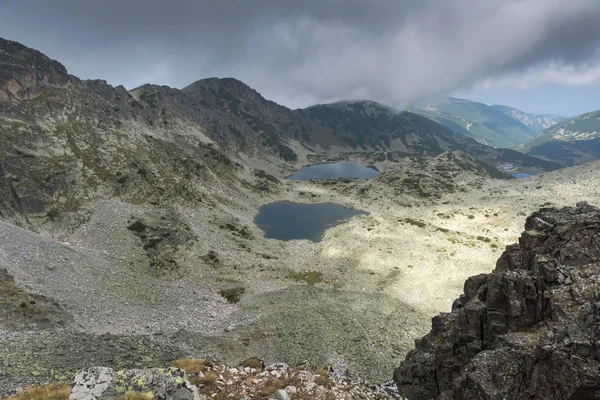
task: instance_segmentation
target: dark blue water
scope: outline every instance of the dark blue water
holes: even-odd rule
[[[304,167],[297,172],[289,176],[287,179],[302,181],[314,180],[337,179],[351,178],[356,179],[369,179],[378,175],[379,171],[373,167],[367,167],[357,162],[337,162],[339,163],[323,164],[317,164]]]
[[[516,173],[511,175],[519,179],[526,178],[528,178],[532,176],[532,174],[524,173]]]
[[[282,201],[261,206],[258,214],[255,218],[255,224],[265,232],[264,237],[287,241],[297,239],[306,239],[315,242],[320,241],[325,230],[342,222],[355,215],[366,214],[365,212],[346,208],[340,205],[331,203],[311,204],[305,204]]]

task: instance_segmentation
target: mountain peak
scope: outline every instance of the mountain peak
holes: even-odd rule
[[[259,95],[257,91],[241,81],[234,78],[228,77],[224,78],[212,77],[198,80],[183,88],[182,91],[189,94],[200,92],[207,90],[217,90],[222,89],[239,94],[252,94]]]
[[[229,99],[236,102],[240,101],[252,103],[273,105],[276,104],[264,98],[260,93],[243,82],[234,78],[229,77],[223,78],[213,77],[199,80],[181,89],[186,95],[197,96],[206,99],[225,101]]]
[[[68,74],[65,67],[57,61],[51,59],[42,53],[16,42],[0,38],[0,100],[5,100],[14,99],[18,100],[35,98],[42,92],[45,87],[61,87],[74,78]]]

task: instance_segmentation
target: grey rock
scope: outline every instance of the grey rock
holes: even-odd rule
[[[310,392],[318,386],[319,385],[314,382],[310,382],[305,386],[305,390],[306,392]]]
[[[469,278],[465,283],[463,295],[454,302],[451,312],[433,317],[431,333],[416,341],[416,347],[395,371],[394,378],[401,394],[411,399],[509,399],[522,400],[559,398],[564,399],[596,399],[600,398],[600,315],[600,209],[585,203],[578,203],[576,208],[544,208],[528,217],[518,244],[507,247],[492,273]]]
[[[298,391],[297,390],[296,386],[288,386],[284,388],[287,393],[291,393],[294,394]]]
[[[72,385],[70,400],[93,400],[114,399],[122,395],[127,391],[131,391],[143,393],[152,393],[153,398],[168,400],[199,400],[199,395],[196,387],[187,381],[183,370],[174,368],[166,369],[128,370],[115,372],[112,368],[98,367],[93,367],[76,375]]]
[[[278,390],[272,395],[272,399],[277,400],[291,400],[290,396],[288,394],[285,390],[280,390],[282,389]]]
[[[282,363],[274,363],[276,364],[272,364],[266,367],[265,370],[269,372],[272,371],[285,371],[289,370],[289,368],[288,364]]]

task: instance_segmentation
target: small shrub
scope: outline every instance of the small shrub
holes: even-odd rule
[[[245,288],[241,287],[229,289],[222,290],[220,291],[220,295],[224,298],[230,303],[234,304],[239,302],[241,300],[241,296],[245,293]]]
[[[473,219],[476,217],[473,215],[468,215],[468,219]]]
[[[194,374],[205,371],[209,367],[213,365],[209,360],[201,359],[188,358],[184,358],[178,360],[173,363],[173,367],[183,369],[186,373],[190,374]]]
[[[439,231],[443,233],[447,233],[451,230],[444,228],[437,228],[436,231]]]
[[[416,226],[420,228],[424,228],[427,224],[425,222],[417,220],[411,218],[407,218],[403,220],[408,224]]]
[[[253,368],[258,370],[262,370],[263,365],[262,361],[259,358],[255,357],[251,357],[246,360],[241,365],[245,368]]]
[[[330,380],[329,374],[325,369],[321,368],[316,371],[317,377],[314,382],[321,386],[327,387],[331,387],[332,383],[331,378]]]
[[[285,384],[282,380],[269,378],[260,389],[259,388],[258,394],[262,396],[268,396],[272,394],[276,391],[283,388]]]
[[[188,377],[188,381],[192,384],[197,386],[201,394],[209,395],[213,393],[218,390],[216,383],[218,379],[218,375],[212,371],[208,371],[202,376],[194,376]]]

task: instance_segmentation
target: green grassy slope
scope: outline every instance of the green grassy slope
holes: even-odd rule
[[[448,98],[431,103],[426,107],[413,111],[434,120],[458,133],[464,134],[477,140],[482,143],[495,147],[513,148],[525,142],[535,135],[535,131],[496,108],[480,103],[462,99]]]

